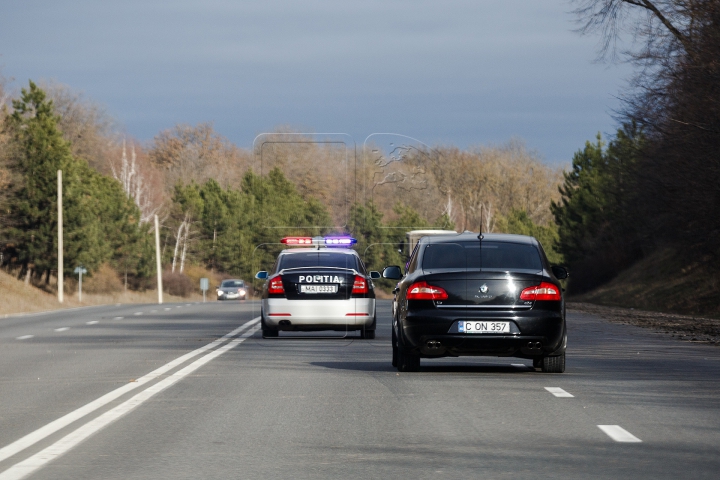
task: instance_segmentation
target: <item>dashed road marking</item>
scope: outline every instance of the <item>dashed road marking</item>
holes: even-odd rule
[[[172,309],[169,307],[164,308],[165,311],[168,311]]]
[[[544,387],[547,391],[553,394],[554,396],[564,398],[574,398],[574,395],[573,395],[558,387]]]
[[[135,312],[134,315],[137,316],[141,315],[144,313],[142,312]]]
[[[55,332],[62,332],[66,331],[70,329],[70,327],[62,327],[54,329]]]
[[[89,321],[85,323],[88,325],[94,325],[100,322],[96,320],[92,320],[94,321]]]
[[[22,340],[29,339],[34,337],[34,335],[24,335],[22,336],[16,337],[17,340]]]
[[[511,366],[518,367],[529,367],[528,365],[524,364],[511,364]]]
[[[125,317],[119,316],[115,317],[114,316],[113,320],[120,320],[124,318]]]
[[[598,427],[612,439],[617,442],[630,443],[641,443],[642,441],[637,437],[633,435],[618,425],[598,425]]]

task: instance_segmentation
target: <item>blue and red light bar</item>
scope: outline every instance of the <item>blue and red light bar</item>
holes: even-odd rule
[[[357,243],[356,239],[349,236],[328,236],[324,237],[286,237],[282,239],[280,243],[291,246],[299,246],[322,245],[327,246],[348,247]]]

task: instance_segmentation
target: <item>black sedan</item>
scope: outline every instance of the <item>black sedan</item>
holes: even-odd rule
[[[559,280],[569,276],[565,267],[550,266],[542,247],[536,239],[528,236],[504,234],[483,234],[466,232],[455,236],[449,235],[422,238],[415,248],[407,265],[405,275],[398,266],[387,267],[382,273],[385,278],[398,280],[392,330],[393,364],[402,372],[419,370],[420,358],[436,358],[448,356],[494,356],[532,359],[534,366],[545,372],[564,373],[567,341],[564,298]]]

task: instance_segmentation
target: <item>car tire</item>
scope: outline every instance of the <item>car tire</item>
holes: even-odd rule
[[[391,334],[392,340],[392,365],[393,367],[397,367],[398,363],[398,351],[397,340],[395,332],[394,327],[391,328],[392,332]]]
[[[279,331],[274,329],[269,329],[263,328],[262,331],[262,337],[265,338],[275,338],[279,337]]]
[[[397,368],[399,372],[418,372],[420,365],[420,355],[409,352],[400,346],[398,349],[398,355]]]
[[[542,361],[542,372],[547,373],[564,373],[565,369],[565,354],[557,356],[552,356],[544,357]]]
[[[264,315],[261,311],[261,325],[262,337],[265,338],[276,338],[280,335],[278,329],[269,328],[265,323],[264,319]]]
[[[374,339],[375,337],[375,330],[373,329],[369,329],[365,328],[361,330],[361,338],[364,339]]]

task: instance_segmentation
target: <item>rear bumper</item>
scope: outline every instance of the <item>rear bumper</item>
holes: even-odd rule
[[[375,313],[375,298],[353,298],[346,300],[290,300],[282,298],[263,299],[263,320],[266,326],[283,330],[312,330],[359,329],[373,324]]]
[[[425,357],[456,356],[504,356],[524,358],[534,358],[551,354],[557,355],[565,352],[566,334],[565,322],[561,313],[548,310],[533,310],[509,312],[493,312],[439,311],[435,309],[409,312],[402,323],[404,347]],[[459,320],[477,320],[511,321],[517,328],[511,329],[517,333],[507,334],[471,334],[457,333],[455,326]]]

